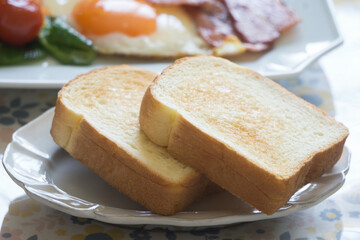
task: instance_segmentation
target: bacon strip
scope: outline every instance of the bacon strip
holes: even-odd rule
[[[231,35],[237,35],[242,41],[244,46],[250,51],[257,52],[267,50],[272,47],[272,43],[280,36],[280,33],[290,28],[299,22],[300,20],[296,14],[279,0],[145,0],[151,4],[168,5],[179,5],[184,6],[187,11],[195,21],[200,36],[212,47],[218,47]]]
[[[236,31],[241,37],[243,41],[251,43],[267,43],[272,42],[278,38],[280,34],[274,26],[267,19],[260,16],[252,9],[252,5],[250,2],[254,0],[225,0],[228,9],[230,14],[234,21],[234,27]]]
[[[285,5],[279,0],[249,0],[248,3],[250,8],[259,15],[266,19],[273,24],[278,31],[282,32],[290,28],[300,22],[300,20],[296,13],[289,8]]]
[[[151,4],[168,5],[183,5],[194,6],[198,6],[200,5],[208,2],[212,0],[147,0],[145,1]]]
[[[193,18],[196,24],[199,33],[204,40],[210,45],[214,47],[220,46],[226,38],[230,35],[234,35],[232,24],[231,20],[225,5],[220,1],[209,1],[206,3],[201,5],[201,7],[187,7],[188,12]]]

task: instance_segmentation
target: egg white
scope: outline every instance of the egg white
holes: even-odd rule
[[[86,35],[93,43],[98,52],[105,54],[118,54],[138,56],[157,57],[169,57],[189,55],[208,55],[212,53],[210,46],[198,35],[196,28],[192,20],[182,8],[178,6],[164,7],[155,6],[158,14],[156,22],[157,26],[155,31],[149,35],[143,35],[135,37],[128,36],[125,34],[117,32],[105,35]],[[52,15],[64,17],[73,27],[77,28],[77,25],[72,16],[72,11],[74,7],[79,0],[43,0],[45,7],[49,10]]]
[[[220,47],[213,48],[204,41],[199,35],[193,21],[181,6],[154,6],[158,14],[156,22],[157,26],[155,32],[148,35],[144,35],[133,37],[117,32],[105,35],[86,35],[92,42],[99,53],[108,54],[116,54],[149,57],[176,57],[190,55],[207,55],[226,56],[235,55],[243,53],[245,49],[238,38],[232,35],[227,38]],[[63,17],[69,24],[78,29],[77,25],[72,16],[72,11],[74,7],[80,0],[43,0],[44,6],[49,10],[52,15]]]

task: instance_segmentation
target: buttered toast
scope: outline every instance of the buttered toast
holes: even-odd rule
[[[151,83],[143,98],[140,113],[141,128],[154,143],[167,148],[170,154],[180,161],[205,174],[208,178],[264,213],[271,214],[284,205],[297,190],[305,184],[321,175],[332,167],[340,157],[348,134],[348,129],[319,109],[296,96],[271,80],[264,77],[253,71],[221,58],[213,57],[190,57],[178,60],[166,69]]]
[[[140,129],[138,117],[142,97],[149,83],[156,77],[155,73],[140,68],[123,65],[102,68],[77,77],[64,86],[59,92],[51,132],[54,141],[76,159],[91,169],[111,185],[131,198],[157,214],[170,215],[182,210],[194,201],[202,196],[208,189],[210,181],[201,174],[189,167],[177,161],[168,154],[167,150],[152,143]]]

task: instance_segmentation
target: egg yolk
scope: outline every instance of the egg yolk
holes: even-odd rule
[[[75,21],[83,34],[88,35],[103,35],[118,32],[134,37],[142,35],[148,35],[156,30],[156,11],[153,7],[141,0],[83,0],[75,5],[72,13]]]

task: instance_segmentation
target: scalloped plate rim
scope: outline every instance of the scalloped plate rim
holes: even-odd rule
[[[137,210],[129,210],[105,206],[72,196],[63,191],[62,193],[86,202],[93,206],[84,210],[71,207],[67,204],[58,200],[53,197],[45,197],[41,193],[40,195],[30,189],[35,186],[53,186],[61,190],[54,183],[44,182],[39,182],[36,184],[22,181],[15,175],[21,173],[15,173],[11,166],[11,161],[17,161],[9,156],[12,150],[13,145],[19,144],[16,140],[18,134],[25,130],[37,125],[42,125],[51,121],[54,113],[54,107],[26,125],[18,129],[13,135],[13,140],[6,148],[2,161],[5,169],[14,182],[24,189],[27,194],[32,198],[48,206],[69,214],[80,217],[86,217],[113,224],[138,225],[161,225],[183,227],[207,227],[232,224],[242,222],[247,222],[275,218],[287,215],[300,210],[308,208],[317,204],[336,192],[344,183],[346,175],[349,169],[349,165],[351,154],[348,148],[344,147],[343,155],[345,155],[347,162],[345,162],[346,166],[340,169],[340,172],[334,175],[341,174],[342,180],[335,185],[330,191],[312,201],[306,203],[287,205],[285,209],[282,209],[270,216],[261,213],[246,215],[230,215],[219,217],[209,217],[198,220],[182,218],[181,214],[189,214],[189,212],[180,213],[173,216],[162,216],[154,214],[150,214],[146,211],[140,211],[140,214],[132,216],[125,212],[137,212]],[[104,214],[104,210],[111,211],[111,210],[120,211],[124,212],[119,215]],[[204,212],[190,212],[190,214],[203,214]],[[21,149],[29,150],[20,144]],[[151,215],[149,216],[142,216],[144,215]]]

